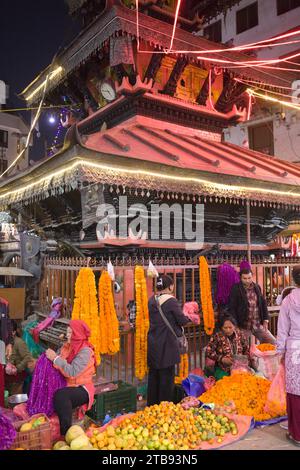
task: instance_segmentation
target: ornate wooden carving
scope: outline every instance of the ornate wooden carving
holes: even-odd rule
[[[96,101],[89,90],[82,76],[78,73],[77,73],[74,78],[73,84],[74,88],[78,90],[83,96],[84,100],[88,103],[89,107],[94,111],[96,111],[99,107],[98,103]]]
[[[146,72],[145,75],[145,79],[153,79],[155,82],[156,75],[161,65],[163,58],[166,55],[162,53],[156,54],[158,53],[154,53],[152,56]]]
[[[202,87],[196,100],[199,105],[204,105],[205,107],[208,98],[209,96],[209,74]],[[213,86],[214,80],[215,82],[216,75],[214,71],[214,69],[212,69],[211,74],[211,82]]]
[[[113,71],[114,71],[118,82],[121,84],[124,77],[128,77],[131,85],[134,85],[136,81],[136,73],[132,66],[130,73],[127,73],[127,72],[123,64],[119,64],[117,65],[112,67]]]
[[[178,58],[175,64],[169,79],[162,93],[172,96],[174,96],[174,95],[176,91],[178,81],[188,63],[188,59],[185,57],[181,57],[179,58]]]
[[[226,113],[230,111],[235,103],[237,102],[240,97],[246,90],[248,86],[234,80],[234,74],[228,71],[224,73],[223,90],[218,101],[215,106],[218,111]]]

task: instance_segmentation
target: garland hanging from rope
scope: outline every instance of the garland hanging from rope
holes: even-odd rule
[[[115,355],[120,349],[120,343],[119,324],[115,308],[112,286],[112,281],[108,271],[103,271],[99,281],[99,303],[100,325],[100,350],[101,354]]]
[[[211,282],[209,269],[207,261],[205,257],[201,256],[199,260],[199,268],[200,290],[201,300],[203,316],[204,324],[205,331],[207,335],[212,335],[215,327],[215,321],[213,305],[212,299]]]
[[[100,351],[99,347],[100,329],[96,285],[94,273],[91,268],[86,267],[81,269],[76,280],[75,289],[75,296],[74,305],[72,313],[72,319],[82,320],[89,326],[91,333],[90,341],[93,345],[95,349],[95,355],[97,364],[100,364]]]
[[[135,375],[141,381],[147,373],[147,346],[148,348],[147,338],[149,327],[149,321],[148,300],[146,280],[143,267],[137,266],[135,269],[135,288],[136,310],[136,327],[135,350]]]

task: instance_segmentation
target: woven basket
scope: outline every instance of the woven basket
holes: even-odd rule
[[[31,450],[51,450],[52,446],[52,440],[50,424],[49,419],[44,414],[38,414],[31,417],[30,421],[31,421],[40,417],[44,417],[46,421],[44,424],[42,424],[36,428],[28,431],[23,432],[19,432],[22,425],[29,422],[29,420],[25,421],[20,421],[16,423],[17,437],[10,450],[18,449]]]

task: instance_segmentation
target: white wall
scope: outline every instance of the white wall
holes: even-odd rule
[[[224,140],[242,147],[249,138],[248,135],[248,127],[264,122],[273,122],[274,148],[274,153],[276,157],[292,162],[300,162],[300,113],[287,111],[285,120],[279,120],[276,115],[263,118],[258,117],[257,119],[253,118],[249,121],[240,125],[226,129],[224,133]]]
[[[8,162],[8,166],[14,161],[17,156],[18,148],[18,143],[20,143],[21,150],[25,146],[25,142],[29,131],[29,127],[25,123],[19,116],[14,115],[10,113],[5,113],[1,112],[0,115],[0,130],[8,131],[8,147],[2,151],[2,147],[0,150],[0,156],[3,152],[4,157]],[[20,159],[18,163],[20,171],[28,167],[28,150],[24,156]],[[18,170],[16,168],[11,174]]]
[[[222,19],[222,42],[224,43],[232,39],[234,40],[234,45],[246,44],[275,36],[285,32],[295,27],[300,25],[300,7],[278,16],[277,13],[277,4],[276,0],[258,0],[258,17],[259,25],[238,35],[236,33],[236,12],[241,9],[253,3],[255,0],[242,0],[239,5],[235,5],[230,11],[228,11],[225,17],[222,15],[212,20],[209,24],[213,23],[218,20]],[[258,57],[267,58],[278,57],[293,51],[300,49],[300,44],[263,49],[257,52]]]

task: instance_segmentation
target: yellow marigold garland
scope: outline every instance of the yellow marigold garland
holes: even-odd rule
[[[136,326],[135,349],[135,375],[141,381],[147,373],[147,349],[148,343],[147,338],[149,327],[149,321],[148,300],[146,280],[143,267],[137,266],[135,269],[135,289],[136,311]]]
[[[182,382],[188,375],[189,370],[188,369],[188,354],[184,354],[180,356],[181,362],[180,360],[179,371],[179,375],[175,377],[175,383],[177,384],[181,384]]]
[[[204,324],[205,331],[207,335],[212,335],[215,327],[215,319],[212,299],[211,282],[208,264],[205,257],[201,256],[199,260],[199,268],[200,290],[201,300],[203,316]]]
[[[82,320],[89,326],[91,333],[90,341],[93,345],[95,349],[95,355],[97,364],[100,364],[100,357],[99,340],[100,336],[99,327],[99,319],[97,297],[95,278],[93,271],[89,268],[81,268],[77,277],[75,285],[75,295],[74,304],[72,312],[72,319]]]
[[[112,287],[112,281],[107,271],[103,271],[99,281],[99,304],[100,326],[100,350],[101,354],[107,354],[112,355],[116,353],[120,350],[120,343],[119,324],[115,308]]]

